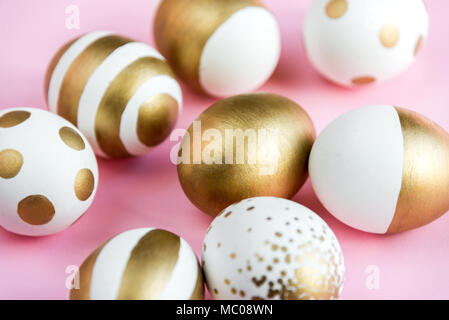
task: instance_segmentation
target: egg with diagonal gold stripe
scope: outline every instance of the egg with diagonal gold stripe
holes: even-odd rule
[[[204,298],[204,288],[201,268],[193,251],[186,241],[174,234],[165,230],[149,228],[143,228],[126,231],[114,237],[95,250],[82,264],[76,277],[80,287],[74,287],[70,293],[70,300],[186,300],[199,300]]]
[[[255,89],[264,84],[271,75],[278,64],[281,48],[281,43],[279,27],[274,15],[257,0],[162,0],[155,16],[154,25],[154,37],[158,48],[168,61],[178,75],[193,88],[213,96],[224,97],[247,92]]]
[[[121,158],[142,155],[161,142],[170,134],[182,109],[182,92],[169,66],[162,55],[147,44],[135,41],[103,31],[96,31],[81,36],[62,47],[52,60],[48,69],[45,89],[49,109],[67,119],[84,133],[97,155],[110,158]]]
[[[0,226],[9,231],[19,234],[33,236],[41,236],[55,233],[65,229],[79,219],[90,206],[94,198],[98,183],[98,168],[94,153],[85,137],[74,126],[64,119],[52,113],[38,109],[26,108],[13,108],[0,111]]]
[[[402,232],[423,226],[437,219],[449,210],[449,134],[434,122],[415,112],[402,108],[385,105],[378,105],[356,109],[345,114],[333,121],[318,137],[312,149],[309,162],[309,171],[313,187],[318,197],[326,208],[337,218],[348,225],[360,230],[380,234]]]

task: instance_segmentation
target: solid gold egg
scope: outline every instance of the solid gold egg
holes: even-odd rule
[[[284,198],[290,198],[294,196],[306,180],[308,157],[315,138],[315,131],[313,123],[307,113],[293,101],[277,95],[259,93],[240,95],[222,100],[213,105],[200,115],[189,128],[182,142],[178,157],[178,173],[181,185],[185,193],[195,206],[211,216],[215,216],[223,209],[236,202],[246,198],[260,196],[272,196]]]

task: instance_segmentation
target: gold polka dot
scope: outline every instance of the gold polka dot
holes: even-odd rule
[[[234,253],[233,252],[230,256],[231,259],[235,259],[236,258],[236,254]]]
[[[415,57],[419,52],[420,51],[423,41],[423,37],[421,34],[417,41],[414,52]]]
[[[81,136],[73,129],[69,127],[64,127],[59,130],[59,133],[60,137],[65,144],[69,147],[75,150],[80,151],[85,149],[85,144]]]
[[[20,152],[12,149],[7,149],[0,152],[0,177],[6,179],[10,179],[16,176],[20,171],[22,167],[23,163],[23,158]]]
[[[7,113],[0,117],[0,127],[3,128],[8,128],[13,127],[23,122],[29,118],[31,114],[29,113],[31,112],[23,111],[12,111]]]
[[[256,207],[253,206],[248,208],[247,207],[247,211],[251,211]]]
[[[237,292],[238,291],[234,288],[231,289],[232,294],[234,294],[234,296]]]
[[[374,83],[376,80],[377,79],[371,76],[362,76],[364,77],[359,77],[352,79],[352,83],[355,85],[366,85]]]
[[[227,212],[224,216],[224,218],[225,218],[229,217],[232,213],[232,211]]]
[[[326,7],[326,12],[327,16],[334,19],[339,18],[344,15],[348,8],[348,5],[347,0],[330,0]]]
[[[19,202],[17,211],[20,218],[27,223],[33,225],[43,225],[49,223],[53,219],[55,212],[54,206],[45,196],[41,195],[33,195],[25,198]]]
[[[240,292],[240,295],[242,298],[245,297],[246,294],[245,293],[242,289]]]
[[[230,280],[229,279],[225,279],[224,281],[226,285],[229,285],[230,284]]]
[[[137,126],[137,134],[141,142],[147,146],[150,147],[160,144],[171,132],[177,120],[179,108],[178,103],[174,98],[167,94],[159,94],[154,96],[140,107],[138,115]]]
[[[216,289],[214,289],[214,293],[217,294],[218,294],[218,290]]]
[[[93,191],[95,184],[95,179],[93,174],[91,170],[87,169],[81,169],[77,174],[74,184],[74,188],[76,196],[79,200],[84,201],[88,199],[91,195]]]
[[[383,46],[387,48],[391,48],[395,46],[398,43],[399,39],[399,30],[397,26],[393,24],[385,24],[382,28],[380,32],[380,40]]]

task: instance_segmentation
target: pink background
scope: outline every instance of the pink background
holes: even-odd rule
[[[169,160],[169,152],[175,142],[167,141],[147,155],[136,159],[113,161],[99,160],[101,180],[96,198],[91,208],[79,222],[64,232],[49,237],[31,238],[14,235],[0,228],[0,299],[65,299],[68,294],[65,286],[67,266],[80,264],[91,251],[111,236],[131,228],[150,226],[168,229],[184,237],[199,255],[203,237],[211,219],[193,206],[184,195],[177,178],[176,168]],[[449,129],[449,22],[447,15],[449,4],[447,0],[426,1],[431,20],[430,36],[416,63],[404,74],[387,84],[351,91],[334,86],[317,75],[305,57],[301,39],[301,30],[305,9],[311,1],[265,0],[266,4],[278,17],[282,32],[283,50],[279,67],[272,78],[261,90],[284,95],[298,102],[309,112],[319,132],[334,118],[349,110],[368,104],[392,104],[416,110],[439,122],[444,128]],[[0,53],[0,108],[23,106],[46,108],[43,87],[44,76],[48,62],[59,47],[68,40],[88,31],[107,29],[152,44],[151,22],[157,1],[145,0],[112,1],[106,0],[45,0],[1,0],[0,5],[0,37],[2,41]],[[449,298],[449,214],[421,229],[393,236],[380,236],[359,232],[335,220],[320,204],[308,182],[294,199],[312,209],[325,219],[338,237],[344,252],[347,272],[342,299],[412,299]],[[184,86],[185,109],[176,127],[185,128],[215,100],[194,94]],[[65,27],[66,7],[74,3],[80,7],[80,30],[69,30]],[[374,291],[367,288],[367,268],[372,265],[377,266],[380,272],[380,288]]]

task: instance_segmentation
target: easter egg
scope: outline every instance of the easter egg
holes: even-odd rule
[[[78,127],[88,139],[97,155],[110,158],[119,158],[142,155],[163,141],[170,133],[175,124],[182,107],[182,95],[180,87],[164,58],[154,49],[146,44],[114,35],[108,32],[96,31],[82,36],[63,46],[53,59],[48,69],[46,85],[46,92],[49,109],[65,118]]]
[[[196,207],[214,217],[222,210],[233,203],[249,197],[262,196],[274,196],[284,198],[290,198],[294,196],[306,180],[309,153],[315,137],[314,125],[306,112],[294,102],[286,98],[272,94],[259,93],[234,96],[217,102],[201,114],[191,125],[180,144],[180,150],[177,158],[179,179],[184,192]]]
[[[30,108],[12,108],[0,110],[0,226],[7,230],[21,235],[38,236],[53,234],[67,228],[81,217],[91,204],[96,192],[98,181],[98,170],[96,158],[89,144],[82,134],[71,124],[63,118],[43,110]]]
[[[305,48],[310,61],[323,76],[336,83],[344,86],[353,87],[382,82],[398,75],[409,67],[422,47],[427,36],[429,27],[429,19],[423,0],[314,0],[306,15],[304,24],[303,35]]]
[[[281,48],[280,31],[275,17],[256,0],[163,0],[160,5],[155,17],[154,28],[154,37],[158,48],[179,76],[192,87],[213,96],[224,97],[247,92],[257,88],[266,82],[278,64]]]
[[[82,263],[74,282],[74,287],[70,292],[70,300],[199,300],[204,298],[204,288],[201,269],[192,248],[181,238],[174,234],[165,230],[149,228],[141,228],[124,232],[110,239],[90,254],[88,258]]]
[[[204,239],[202,256],[204,273],[209,291],[215,299],[251,299],[255,300],[268,299],[297,300],[339,298],[343,285],[345,268],[341,249],[338,241],[332,231],[322,219],[313,212],[300,204],[284,199],[269,197],[259,197],[244,200],[225,209],[212,223]]]
[[[337,218],[346,224],[360,230],[381,234],[402,232],[422,226],[435,220],[449,210],[449,134],[435,123],[416,113],[406,109],[386,105],[365,107],[348,112],[331,123],[319,136],[314,145],[310,156],[309,169],[313,187],[318,197],[326,208]]]

